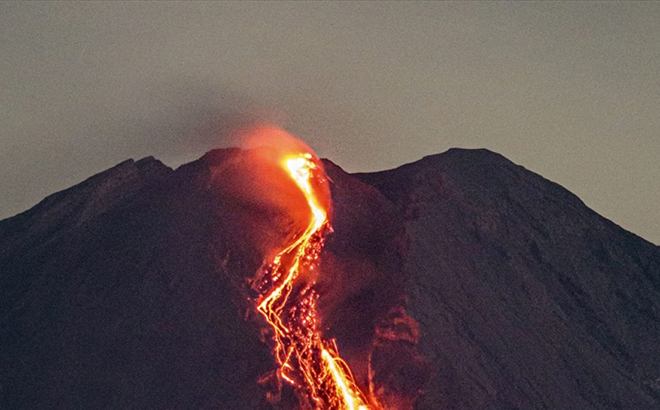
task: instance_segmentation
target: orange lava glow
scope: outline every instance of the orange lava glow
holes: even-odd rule
[[[320,409],[365,410],[376,408],[359,389],[346,362],[340,358],[335,340],[324,340],[318,328],[316,302],[318,298],[313,280],[296,280],[304,272],[311,272],[317,268],[319,255],[323,246],[325,234],[331,231],[327,210],[323,207],[324,201],[319,198],[315,186],[323,185],[327,187],[327,179],[321,166],[310,152],[294,152],[282,156],[280,164],[304,195],[310,210],[310,220],[304,231],[295,235],[290,244],[277,254],[258,276],[258,283],[252,283],[259,295],[256,299],[256,309],[272,329],[273,355],[278,365],[277,378],[293,386],[303,409]]]

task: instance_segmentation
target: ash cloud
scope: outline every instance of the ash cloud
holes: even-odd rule
[[[134,151],[146,150],[160,158],[180,163],[188,157],[220,147],[241,146],[241,133],[259,124],[281,124],[282,115],[255,100],[246,94],[237,92],[228,87],[195,79],[177,78],[170,81],[146,85],[138,92],[135,100],[128,104],[124,103],[120,112],[110,112],[103,115],[95,126],[93,135],[105,135],[110,140],[121,141],[114,146],[132,146]]]

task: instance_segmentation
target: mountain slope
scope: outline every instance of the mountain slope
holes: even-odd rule
[[[419,409],[448,408],[659,408],[660,399],[660,249],[594,213],[568,191],[487,150],[451,150],[390,171],[356,176],[377,187],[406,214],[406,228],[411,240],[411,252],[405,268],[412,277],[408,293],[410,314],[420,322],[423,352],[435,363],[437,373]]]
[[[207,197],[197,184],[183,172],[175,173],[152,158],[136,162],[125,162],[78,185],[48,198],[31,210],[0,223],[1,275],[0,379],[3,409],[54,408],[62,409],[229,408],[256,408],[261,395],[254,376],[268,369],[268,352],[242,319],[229,294],[230,285],[213,256]]]

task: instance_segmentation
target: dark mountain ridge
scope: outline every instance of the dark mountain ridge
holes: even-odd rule
[[[451,150],[393,170],[355,176],[379,188],[406,216],[406,228],[414,244],[406,268],[412,272],[408,310],[421,324],[423,352],[442,365],[426,397],[429,409],[444,400],[449,408],[652,408],[658,405],[660,310],[660,249],[594,213],[569,191],[487,150]]]
[[[380,386],[408,398],[424,385],[425,394],[417,401],[416,409],[660,408],[660,248],[600,217],[569,191],[487,150],[454,150],[388,171],[350,175],[326,160],[332,187],[334,230],[322,255],[319,303],[327,336],[335,337],[363,386],[370,357]],[[73,187],[52,195],[28,211],[0,223],[0,408],[271,409],[257,380],[274,367],[266,345],[260,341],[259,326],[250,318],[246,281],[261,265],[265,252],[290,235],[289,217],[276,208],[236,201],[228,187],[245,171],[241,150],[213,150],[197,161],[172,170],[153,158],[124,162]],[[397,329],[395,339],[384,338],[382,328]],[[280,408],[291,408],[285,392]],[[433,374],[427,383],[427,367]]]

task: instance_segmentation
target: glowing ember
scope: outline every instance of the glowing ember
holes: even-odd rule
[[[295,240],[275,256],[272,261],[254,280],[253,287],[259,295],[256,301],[256,308],[273,330],[273,354],[279,366],[277,374],[278,378],[293,386],[298,396],[302,408],[315,409],[336,409],[365,410],[374,408],[357,386],[348,366],[340,357],[334,340],[323,340],[318,329],[316,303],[318,297],[313,282],[296,280],[301,273],[314,270],[324,241],[324,235],[331,231],[327,210],[323,208],[313,186],[328,183],[324,173],[310,152],[287,154],[281,161],[281,165],[303,193],[311,211],[311,218],[304,232],[296,236]]]

